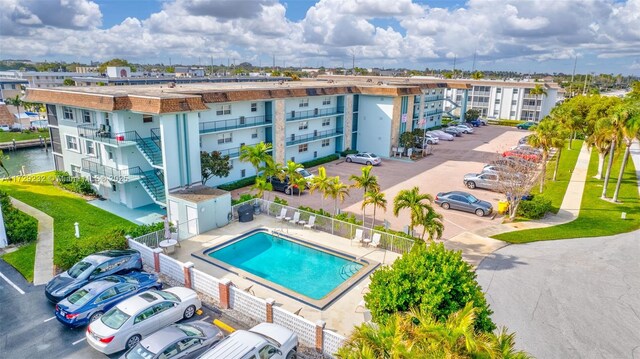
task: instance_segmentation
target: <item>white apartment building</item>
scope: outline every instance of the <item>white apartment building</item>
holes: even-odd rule
[[[93,77],[97,75],[96,73],[80,72],[48,72],[26,71],[7,70],[9,71],[0,71],[0,79],[20,79],[28,81],[27,87],[34,88],[50,88],[63,86],[64,80],[69,79],[87,77]]]

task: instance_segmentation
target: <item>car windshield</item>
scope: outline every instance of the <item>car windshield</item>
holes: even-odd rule
[[[93,265],[89,262],[82,261],[77,263],[71,268],[67,271],[70,277],[75,278],[77,278],[89,269],[89,268]]]
[[[170,300],[175,302],[179,302],[181,301],[180,298],[173,294],[165,291],[152,291],[155,293],[162,297],[162,298],[166,300]]]
[[[307,170],[303,169],[301,170],[298,171],[298,172],[301,176],[306,177],[311,176],[311,175]]]
[[[127,359],[151,359],[153,358],[155,354],[151,352],[146,349],[140,344],[136,345],[133,349],[126,353],[124,357]]]
[[[470,204],[471,203],[475,203],[479,201],[477,198],[472,195],[468,194],[466,197]]]
[[[112,329],[118,329],[131,317],[116,307],[114,307],[102,316],[100,319],[106,326]]]
[[[204,336],[204,333],[196,327],[182,324],[176,324],[176,327],[186,334],[184,335],[191,336]]]
[[[372,158],[378,157],[373,153],[370,153],[369,156]]]
[[[81,306],[88,302],[92,297],[89,291],[85,289],[80,289],[72,294],[72,295],[68,297],[68,301],[72,304],[74,304],[78,306]]]

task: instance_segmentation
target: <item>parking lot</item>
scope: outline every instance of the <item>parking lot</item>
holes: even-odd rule
[[[376,215],[376,222],[381,225],[383,220],[387,220],[394,229],[400,230],[409,223],[408,212],[404,211],[397,219],[393,214],[393,199],[400,190],[418,186],[422,192],[428,193],[435,197],[436,193],[457,190],[467,191],[479,198],[492,203],[495,211],[499,200],[504,199],[502,194],[481,189],[468,190],[464,185],[462,179],[466,173],[480,172],[486,163],[498,157],[504,151],[516,145],[519,139],[526,135],[526,131],[500,126],[485,126],[475,129],[475,133],[456,137],[454,141],[442,141],[434,146],[433,154],[416,161],[411,161],[405,157],[399,158],[383,159],[383,163],[371,171],[377,176],[382,190],[385,194],[388,202],[386,211],[378,209]],[[436,210],[444,216],[445,228],[443,238],[448,239],[466,231],[472,231],[496,224],[499,220],[488,217],[481,218],[471,213],[456,211],[447,211],[437,207]],[[350,175],[360,175],[362,165],[339,160],[324,165],[328,176],[340,176],[341,180],[348,184]],[[285,198],[294,207],[302,205],[320,209],[322,201],[319,193],[310,194],[306,191],[300,196],[287,196],[279,192],[274,192],[278,197]],[[362,190],[351,188],[349,197],[339,207],[346,211],[354,213],[361,219]],[[333,200],[327,197],[324,201],[324,210],[333,211]],[[373,208],[367,207],[367,224],[371,224]],[[317,168],[312,168],[311,173],[317,173]],[[247,189],[242,189],[238,191],[246,193]],[[269,198],[275,197],[273,192]]]
[[[86,327],[75,329],[68,328],[57,321],[54,315],[54,305],[48,302],[44,294],[44,286],[34,286],[26,282],[22,276],[4,261],[0,260],[0,325],[0,352],[3,358],[80,358],[84,359],[101,358],[119,358],[123,352],[107,356],[91,348],[86,341],[85,336]],[[203,307],[203,314],[194,316],[190,321],[202,320],[210,322],[221,317],[221,313],[214,308]],[[224,318],[225,323],[229,324],[238,329],[237,322],[229,323],[228,318]]]

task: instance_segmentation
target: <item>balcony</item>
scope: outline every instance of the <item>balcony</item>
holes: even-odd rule
[[[343,107],[337,107],[333,108],[317,109],[305,111],[299,111],[293,110],[286,113],[286,121],[294,121],[313,118],[317,118],[338,115],[343,113]]]
[[[204,122],[199,124],[199,131],[201,134],[224,131],[234,129],[268,125],[272,123],[272,118],[271,114],[266,116],[261,116],[247,117],[241,116],[234,119]]]
[[[425,96],[425,102],[441,101],[444,100],[444,95],[432,95],[428,96]]]
[[[341,136],[343,133],[343,128],[338,128],[330,130],[322,131],[314,131],[313,133],[302,135],[297,136],[293,134],[287,138],[290,140],[285,145],[290,146],[298,144],[310,142],[322,139]]]
[[[432,109],[428,110],[425,110],[424,114],[425,118],[426,116],[430,116],[437,115],[443,113],[443,110],[441,109]]]
[[[89,125],[81,125],[77,127],[78,133],[79,136],[99,142],[106,143],[117,146],[134,145],[136,144],[137,135],[136,131],[131,131],[116,133],[110,131],[110,126],[103,125],[98,128],[91,124]]]
[[[238,158],[240,154],[241,147],[237,147],[235,148],[225,149],[221,150],[217,149],[213,150],[219,152],[222,156],[226,156],[228,155],[230,159]]]
[[[491,92],[489,91],[473,91],[473,96],[490,96]]]
[[[540,111],[540,106],[530,105],[523,105],[522,108],[523,110],[536,111]]]
[[[89,173],[93,176],[98,176],[100,181],[108,181],[122,183],[137,181],[141,178],[141,171],[139,167],[128,168],[124,169],[119,169],[101,164],[98,159],[91,157],[81,159],[81,167],[83,171]]]

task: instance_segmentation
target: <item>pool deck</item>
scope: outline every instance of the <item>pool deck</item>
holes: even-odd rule
[[[363,299],[363,294],[370,281],[368,277],[363,278],[344,293],[330,305],[323,310],[319,310],[261,285],[232,273],[192,256],[191,254],[222,243],[239,235],[254,229],[262,228],[279,231],[294,237],[334,250],[359,257],[364,256],[369,259],[379,262],[383,265],[389,265],[398,258],[399,254],[379,249],[367,247],[361,247],[358,243],[320,231],[305,229],[300,226],[291,224],[284,224],[271,217],[259,214],[252,222],[244,223],[234,222],[226,226],[191,238],[182,242],[175,252],[172,257],[184,262],[193,262],[199,270],[219,278],[228,278],[238,287],[244,289],[251,287],[251,293],[262,298],[273,298],[279,306],[291,312],[299,311],[299,315],[313,322],[320,320],[326,321],[326,328],[337,332],[345,336],[351,333],[353,326],[365,322],[364,308],[358,306]]]
[[[133,209],[129,208],[124,205],[109,201],[110,200],[101,200],[97,199],[87,202],[90,204],[137,224],[142,225],[147,225],[163,221],[163,216],[165,216],[167,211],[156,204],[151,204]]]

